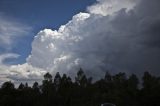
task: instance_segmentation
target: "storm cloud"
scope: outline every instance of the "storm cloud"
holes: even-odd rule
[[[132,73],[141,74],[146,70],[150,71],[155,74],[159,74],[160,67],[159,63],[160,59],[160,16],[159,9],[160,1],[158,0],[119,0],[98,0],[97,3],[87,8],[88,13],[80,13],[74,16],[66,25],[62,25],[59,30],[45,29],[39,32],[35,38],[32,44],[32,53],[27,59],[28,64],[37,67],[47,70],[53,73],[59,71],[63,73],[75,74],[78,68],[82,67],[90,75],[98,77],[102,76],[106,70],[110,70],[111,73],[116,73],[121,71],[129,74]]]
[[[87,7],[86,13],[82,13],[76,14],[67,24],[60,26],[59,30],[47,29],[41,30],[35,37],[32,43],[32,49],[31,53],[26,60],[27,62],[21,65],[13,65],[6,71],[11,74],[6,74],[8,79],[23,81],[35,79],[39,80],[43,75],[47,71],[53,75],[57,72],[66,73],[74,77],[80,67],[84,69],[86,74],[92,76],[97,79],[104,76],[105,71],[109,70],[113,74],[119,72],[125,72],[128,74],[134,73],[141,76],[144,71],[149,71],[156,75],[160,75],[160,64],[159,66],[160,58],[160,6],[159,8],[160,2],[159,0],[97,0],[97,2],[91,6]]]

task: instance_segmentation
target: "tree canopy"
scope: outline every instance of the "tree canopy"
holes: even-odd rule
[[[68,76],[64,73],[61,78],[61,76],[59,72],[58,71],[53,79],[52,75],[50,73],[46,73],[44,76],[44,80],[42,81],[42,85],[39,85],[38,82],[33,83],[32,87],[28,86],[28,83],[22,84],[24,83],[20,83],[19,87],[17,88],[14,87],[14,83],[10,81],[3,83],[3,84],[0,89],[0,106],[100,106],[100,104],[108,102],[108,103],[112,103],[117,105],[118,106],[160,106],[160,77],[156,77],[152,75],[148,72],[145,72],[142,78],[142,84],[140,84],[140,82],[138,78],[135,74],[128,76],[124,73],[121,72],[114,75],[112,75],[107,71],[103,78],[99,80],[92,82],[92,78],[85,75],[85,72],[81,67],[79,71],[78,71],[74,81]]]

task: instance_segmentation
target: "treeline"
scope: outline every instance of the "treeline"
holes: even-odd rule
[[[13,83],[11,82],[6,82],[1,86],[0,93],[0,106],[100,106],[101,103],[105,103],[107,102],[115,104],[118,106],[160,106],[160,77],[156,77],[152,75],[148,72],[145,72],[142,78],[142,84],[139,84],[139,80],[136,75],[133,74],[127,77],[125,73],[121,73],[121,72],[115,75],[110,75],[107,71],[106,73],[102,79],[95,82],[92,82],[92,78],[87,78],[83,70],[81,69],[77,72],[77,76],[75,77],[75,81],[72,81],[70,77],[65,74],[61,76],[58,72],[53,79],[51,73],[46,73],[44,76],[44,80],[42,81],[42,85],[39,85],[38,82],[35,82],[32,87],[29,87],[27,83],[25,84],[20,84],[18,88],[15,88]]]

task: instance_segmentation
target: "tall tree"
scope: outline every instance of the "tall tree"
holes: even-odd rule
[[[54,79],[54,83],[56,91],[59,89],[61,82],[61,77],[59,72],[57,72]]]
[[[108,71],[105,73],[105,79],[104,77],[105,82],[111,82],[112,81],[112,77]]]
[[[87,84],[87,79],[85,74],[82,68],[80,68],[80,69],[77,73],[77,77],[75,77],[76,83],[81,86],[85,87]]]
[[[20,90],[24,89],[25,87],[26,86],[22,83],[21,83],[18,88]]]
[[[52,76],[48,71],[44,76],[44,80],[51,81],[52,81]]]
[[[33,86],[32,87],[34,91],[39,92],[39,86],[38,82],[34,82]]]
[[[128,82],[128,86],[132,89],[138,89],[139,80],[138,79],[136,75],[135,74],[131,74],[133,75],[129,76]]]

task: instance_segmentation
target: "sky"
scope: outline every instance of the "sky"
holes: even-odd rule
[[[6,37],[6,39],[14,39],[15,41],[11,43],[14,45],[7,45],[11,49],[7,50],[5,46],[1,44],[0,47],[0,52],[1,54],[9,52],[11,52],[21,55],[15,60],[9,60],[11,59],[5,61],[6,64],[14,64],[23,63],[26,61],[26,57],[30,54],[31,50],[31,44],[33,40],[33,38],[40,30],[45,28],[58,29],[60,25],[66,24],[72,17],[74,15],[85,10],[88,5],[90,5],[96,1],[94,0],[28,0],[0,0],[0,21],[5,24],[9,24],[14,25],[7,29],[15,32],[12,32],[17,34],[12,34],[11,32],[10,36],[11,38]],[[14,30],[12,27],[18,28],[23,33]],[[7,27],[9,26],[5,25],[1,24],[1,26]],[[1,30],[1,36],[5,36]],[[4,43],[4,39],[0,38],[3,40]]]
[[[141,77],[144,71],[148,71],[155,75],[160,75],[160,32],[160,1],[158,0],[44,0],[46,1],[38,0],[31,0],[29,3],[28,0],[0,0],[0,67],[0,81],[1,83],[5,81],[10,80],[15,83],[41,80],[44,73],[49,72],[54,76],[56,72],[65,73],[74,78],[79,68],[83,68],[88,76],[92,76],[95,80],[103,77],[105,72],[108,71],[112,74],[120,72],[124,72],[128,75],[133,73]]]

